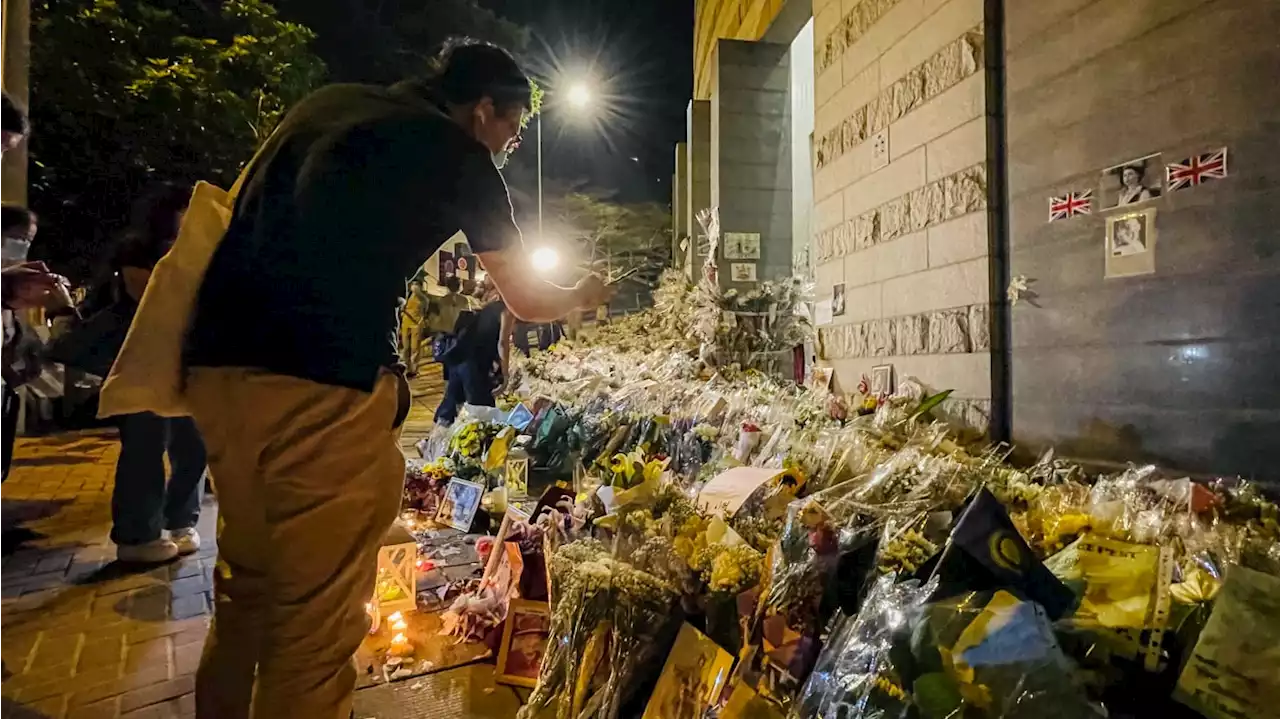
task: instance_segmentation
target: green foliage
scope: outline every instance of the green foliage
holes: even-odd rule
[[[125,222],[132,199],[146,185],[157,180],[207,180],[227,186],[292,104],[320,83],[326,68],[308,47],[314,35],[307,27],[278,19],[274,8],[262,0],[224,0],[220,3],[176,3],[163,0],[36,0],[32,5],[33,204],[42,217],[41,241],[47,257],[74,275],[84,275],[106,239]]]
[[[671,243],[671,216],[668,209],[654,202],[625,204],[582,193],[571,193],[549,203],[550,213],[560,226],[560,235],[577,244],[579,256],[596,272],[608,272],[615,277],[634,270],[636,279],[652,287],[662,269],[670,259]]]

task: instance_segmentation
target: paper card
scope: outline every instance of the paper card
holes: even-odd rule
[[[698,506],[705,511],[719,513],[722,507],[726,508],[726,516],[732,516],[747,500],[753,493],[771,480],[778,478],[786,472],[776,468],[734,467],[712,478],[703,488],[698,497]]]
[[[833,299],[818,300],[815,304],[815,311],[814,322],[815,326],[820,326],[832,324],[833,319]]]
[[[1211,719],[1241,719],[1272,716],[1280,702],[1280,673],[1275,668],[1280,665],[1280,578],[1238,566],[1232,566],[1228,571],[1224,585],[1217,597],[1212,613],[1176,686],[1174,695],[1177,700]]]
[[[761,697],[746,683],[740,682],[733,686],[727,702],[719,715],[721,719],[783,719],[783,715],[777,707]]]
[[[706,708],[718,701],[733,664],[733,656],[692,626],[684,624],[681,628],[645,710],[643,719],[671,719],[702,716]]]

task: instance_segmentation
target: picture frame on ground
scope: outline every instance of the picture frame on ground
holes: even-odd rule
[[[452,478],[447,486],[435,518],[437,523],[446,525],[463,532],[469,531],[485,490],[480,484],[456,478]]]
[[[894,392],[893,379],[893,365],[878,365],[871,368],[870,394],[877,397],[885,395],[890,395]]]
[[[519,599],[511,599],[500,645],[495,674],[498,683],[531,688],[536,685],[541,662],[548,641],[550,628],[550,606],[544,602]]]
[[[1143,211],[1123,213],[1106,218],[1104,277],[1115,278],[1155,273],[1156,215],[1155,207]]]
[[[1103,170],[1100,185],[1100,200],[1102,209],[1112,209],[1135,205],[1159,198],[1163,193],[1163,184],[1165,169],[1161,159],[1161,155],[1157,153],[1127,161]]]
[[[695,719],[701,716],[707,707],[718,701],[733,664],[733,656],[705,635],[687,623],[682,625],[643,715],[643,719]]]

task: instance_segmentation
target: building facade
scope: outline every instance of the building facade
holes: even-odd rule
[[[689,132],[677,164],[678,223],[698,239],[697,212],[718,207],[723,237],[751,237],[756,282],[801,271],[815,278],[819,362],[834,368],[839,387],[848,392],[876,366],[954,393],[948,410],[1031,453],[1051,445],[1087,461],[1151,461],[1187,470],[1280,478],[1266,442],[1280,427],[1280,307],[1280,174],[1271,169],[1280,157],[1280,4],[1270,0],[1053,0],[1047,3],[994,0],[698,0]],[[699,262],[696,240],[686,261]],[[740,260],[722,255],[721,270]]]

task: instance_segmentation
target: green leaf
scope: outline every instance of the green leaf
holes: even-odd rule
[[[919,406],[909,418],[908,423],[913,422],[922,417],[926,416],[930,412],[937,407],[951,395],[954,390],[949,389],[933,395],[925,397]]]

